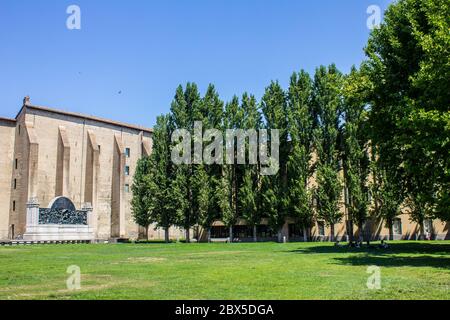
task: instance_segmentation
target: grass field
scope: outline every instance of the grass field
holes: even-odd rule
[[[105,245],[54,245],[7,247],[0,247],[0,299],[450,299],[450,242],[393,242],[388,250],[372,249],[339,248],[327,243],[298,243],[280,244],[276,243],[240,244],[129,244]],[[81,267],[81,289],[76,291],[66,289],[67,269],[71,264]],[[369,275],[366,271],[371,264],[381,267],[381,290],[368,290],[366,283]]]

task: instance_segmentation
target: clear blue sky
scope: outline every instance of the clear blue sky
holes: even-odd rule
[[[29,94],[33,103],[152,127],[157,115],[168,112],[176,87],[189,81],[197,83],[203,93],[209,83],[214,83],[223,100],[229,100],[233,94],[241,94],[246,90],[259,98],[271,80],[279,80],[285,87],[292,72],[302,68],[312,73],[317,65],[334,63],[346,73],[353,64],[358,65],[364,58],[363,50],[369,34],[366,9],[371,4],[379,5],[384,11],[391,0],[158,0],[74,0],[70,1],[58,0],[0,0],[0,117],[15,117],[24,96]],[[81,7],[81,30],[67,30],[66,25],[66,9],[71,3]]]

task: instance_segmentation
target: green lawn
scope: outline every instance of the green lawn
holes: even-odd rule
[[[389,250],[337,248],[327,243],[298,243],[280,244],[276,243],[240,244],[130,244],[105,245],[52,245],[9,247],[0,247],[0,299],[414,299],[450,299],[450,242],[393,242]],[[71,291],[66,289],[67,269],[71,265],[78,265],[81,269],[81,290]],[[381,290],[368,290],[366,284],[368,276],[366,272],[369,265],[381,266]]]

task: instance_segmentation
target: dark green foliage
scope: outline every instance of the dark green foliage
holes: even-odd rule
[[[343,215],[339,207],[340,203],[339,202],[342,192],[342,183],[334,167],[326,164],[323,164],[319,166],[317,173],[317,182],[318,186],[316,190],[317,202],[317,215],[319,219],[323,219],[331,228],[331,241],[334,241],[334,225],[341,222]]]
[[[310,154],[305,149],[305,147],[298,144],[293,144],[293,148],[289,157],[288,166],[289,179],[288,204],[287,202],[289,216],[294,218],[299,225],[305,228],[310,228],[313,223],[313,217],[314,213],[312,205],[312,198],[313,194],[312,190],[308,188],[309,168],[305,168],[305,163],[309,164]]]
[[[208,231],[215,220],[221,220],[229,228],[232,241],[232,227],[242,218],[255,227],[266,217],[272,229],[279,232],[289,217],[305,229],[311,228],[316,218],[325,220],[334,235],[334,225],[345,219],[350,240],[353,235],[353,224],[358,225],[361,234],[364,223],[373,217],[384,220],[392,235],[392,222],[401,212],[403,205],[409,210],[410,218],[422,227],[426,219],[437,218],[450,221],[450,89],[450,18],[450,3],[446,0],[400,0],[390,6],[381,27],[372,32],[366,50],[368,60],[345,76],[334,65],[317,67],[313,81],[305,71],[293,74],[286,92],[278,82],[271,82],[259,103],[253,95],[245,93],[240,100],[237,96],[224,105],[213,85],[209,85],[203,98],[195,84],[191,83],[177,88],[169,116],[159,116],[155,129],[153,155],[139,161],[134,178],[132,206],[136,222],[146,228],[153,223],[167,230],[172,224],[184,228],[189,243],[189,229],[199,226]],[[198,163],[174,165],[169,157],[174,144],[169,137],[175,129],[186,129],[193,137],[195,121],[202,121],[203,131],[216,128],[224,132],[228,129],[276,129],[280,131],[279,171],[273,176],[261,176],[261,164],[236,165],[237,152],[236,145],[231,160],[232,164],[227,164],[224,151],[224,164],[203,165]],[[212,142],[193,139],[191,145],[202,142],[204,146]],[[246,153],[250,147],[246,141]]]
[[[310,76],[304,71],[292,74],[288,94],[288,133],[290,137],[290,142],[287,166],[287,178],[288,190],[287,199],[288,215],[294,218],[297,224],[306,229],[312,226],[314,213],[312,205],[312,201],[313,191],[308,187],[308,182],[313,172],[311,168],[311,156],[313,145],[313,131],[314,115],[311,101],[312,97],[312,82]]]
[[[400,207],[405,199],[404,190],[401,184],[401,180],[396,176],[396,172],[389,172],[388,169],[384,168],[382,163],[379,159],[373,162],[374,181],[372,185],[372,190],[374,201],[374,212],[376,217],[385,221],[386,225],[389,229],[390,239],[393,239],[393,232],[392,227],[393,219],[400,214]]]
[[[261,193],[262,201],[263,215],[269,217],[269,223],[274,231],[279,232],[284,224],[288,209],[287,205],[288,201],[287,182],[287,166],[288,144],[288,110],[286,94],[278,82],[272,82],[266,89],[261,102],[261,108],[265,121],[264,129],[272,129],[279,130],[280,143],[279,150],[279,170],[275,175],[262,178],[262,189]]]
[[[138,163],[132,186],[133,196],[132,202],[133,214],[136,223],[148,229],[148,226],[153,223],[158,227],[165,229],[166,233],[166,241],[169,241],[168,236],[168,229],[172,226],[175,221],[175,215],[173,214],[174,204],[171,194],[171,185],[172,169],[170,159],[170,141],[169,116],[159,116],[153,134],[154,138],[152,156],[141,159]]]
[[[342,184],[338,174],[341,169],[339,151],[339,138],[341,115],[343,108],[342,89],[343,91],[343,76],[334,65],[327,67],[322,66],[317,69],[314,79],[313,94],[312,103],[315,117],[314,120],[314,128],[315,146],[318,158],[317,165],[317,214],[318,218],[323,219],[331,228],[331,236],[330,240],[334,240],[334,225],[342,220],[343,213],[340,209],[339,203],[342,190]]]
[[[343,162],[346,202],[349,221],[357,225],[360,233],[360,238],[364,237],[363,232],[363,226],[369,217],[368,214],[368,207],[370,203],[368,181],[370,170],[368,125],[366,105],[370,86],[367,76],[364,73],[364,67],[361,72],[352,67],[351,73],[345,78],[343,93],[344,100],[343,113],[344,124],[341,130],[342,158]],[[351,226],[348,232],[351,239],[353,232]]]
[[[372,139],[379,149],[379,155],[385,164],[389,165],[406,187],[410,197],[426,202],[428,207],[433,208],[434,215],[444,220],[450,220],[449,200],[450,180],[450,65],[449,61],[450,53],[450,3],[446,0],[401,0],[389,7],[385,15],[385,22],[371,34],[366,50],[369,60],[369,74],[372,86],[370,119],[373,130]]]
[[[150,200],[152,195],[151,196],[151,191],[148,186],[149,186],[149,180],[152,179],[151,174],[152,162],[150,157],[145,157],[140,159],[137,163],[136,169],[134,174],[132,187],[133,196],[131,203],[132,212],[134,220],[138,225],[144,227],[148,232],[148,227],[153,221],[151,213],[153,209],[153,204]]]

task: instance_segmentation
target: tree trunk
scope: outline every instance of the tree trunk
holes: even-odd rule
[[[389,232],[389,239],[390,241],[394,240],[393,228],[393,224],[392,220],[389,220],[388,224]]]
[[[186,243],[190,243],[190,228],[186,228],[185,231],[185,241]]]
[[[348,220],[347,223],[347,234],[349,242],[352,243],[354,242],[354,235],[353,228],[353,224],[352,220]]]
[[[425,240],[425,229],[424,222],[423,220],[419,222],[420,230],[420,235],[419,240]]]
[[[144,237],[145,235],[145,240],[149,240],[149,231],[148,233],[149,229],[149,225],[148,225],[146,226],[145,227],[145,233]]]
[[[256,242],[257,242],[257,227],[255,224],[253,227],[253,241]]]
[[[231,240],[229,240],[231,244],[233,241],[233,227],[231,224],[229,227],[229,238]]]
[[[364,242],[364,238],[365,232],[364,228],[363,223],[361,220],[358,225],[359,233],[359,241]]]
[[[169,241],[169,227],[165,228],[165,242],[168,243],[169,243],[170,239]]]
[[[330,228],[330,241],[333,242],[334,242],[334,241],[335,235],[334,237],[335,231],[335,227],[334,223],[331,223]]]
[[[303,231],[304,235],[303,233],[304,242],[307,242],[308,241],[308,237],[307,232],[308,232],[307,228],[304,228]]]
[[[209,244],[211,241],[211,229],[209,226],[207,233],[207,240]]]

